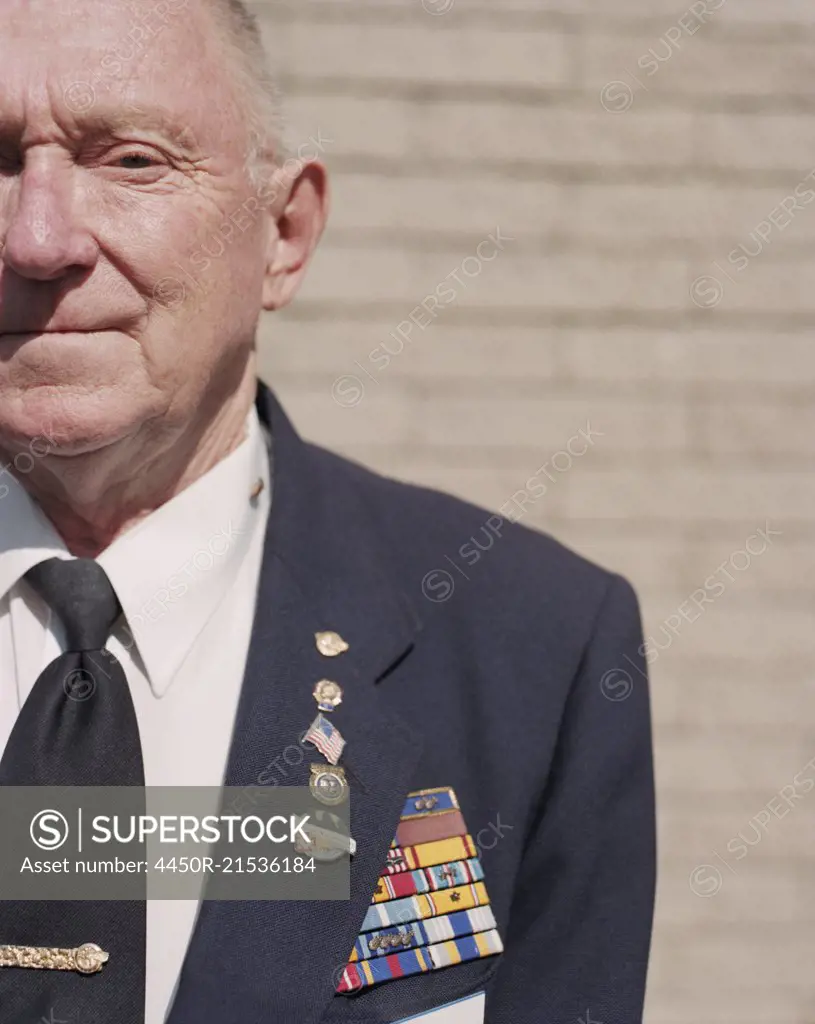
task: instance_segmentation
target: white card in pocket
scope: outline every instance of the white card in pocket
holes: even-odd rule
[[[417,1015],[402,1019],[394,1024],[483,1024],[485,1011],[485,993],[482,991]]]

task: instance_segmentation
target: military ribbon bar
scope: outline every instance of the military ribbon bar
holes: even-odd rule
[[[393,979],[434,970],[451,965],[495,955],[502,952],[503,945],[496,929],[378,958],[362,960],[357,963],[348,963],[336,991],[340,994],[352,993],[366,987]]]
[[[486,887],[482,881],[476,883],[430,894],[423,894],[372,905],[368,908],[361,928],[362,932],[392,925],[397,925],[455,911],[466,910],[489,903]]]
[[[386,874],[380,877],[372,902],[378,903],[397,898],[453,887],[471,882],[483,880],[483,870],[477,857],[462,861],[458,861],[417,870],[407,873]]]
[[[424,946],[475,933],[495,929],[496,923],[491,907],[487,905],[470,910],[434,917],[400,926],[364,933],[357,940],[350,958],[352,962],[402,951],[408,948]]]
[[[418,791],[408,794],[401,815],[403,821],[452,810],[459,810],[459,804],[454,790],[448,786],[438,788]]]
[[[463,835],[420,844],[415,846],[393,847],[388,850],[385,873],[394,874],[471,858],[477,856],[477,849],[470,835]]]

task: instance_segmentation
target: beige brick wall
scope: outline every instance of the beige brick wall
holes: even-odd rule
[[[587,422],[603,436],[528,509],[525,519],[632,579],[641,596],[646,632],[660,642],[652,668],[660,810],[660,884],[646,1020],[658,1024],[815,1024],[815,797],[800,780],[787,805],[776,797],[815,756],[815,644],[813,587],[815,483],[815,191],[815,14],[813,0],[613,0],[287,0],[257,4],[288,100],[294,146],[321,131],[335,192],[332,222],[300,300],[262,328],[262,365],[305,434],[392,475],[437,486],[497,509]],[[511,239],[492,263],[463,263],[498,228]],[[414,308],[446,280],[456,294],[430,318]],[[756,557],[730,556],[766,526],[780,534]],[[413,310],[418,321],[400,353],[394,332]],[[700,607],[685,603],[714,573],[719,583]],[[738,832],[755,842],[739,860]]]

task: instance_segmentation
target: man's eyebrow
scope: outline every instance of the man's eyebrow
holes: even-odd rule
[[[187,149],[196,149],[196,137],[190,126],[167,110],[157,107],[141,107],[136,104],[107,108],[95,105],[85,112],[72,114],[70,125],[62,126],[70,139],[77,141],[85,137],[113,137],[133,131],[145,130],[154,132]],[[24,131],[24,124],[16,117],[12,117],[0,110],[0,136],[7,138],[20,137]]]
[[[143,108],[133,104],[128,106],[106,109],[94,107],[84,113],[74,115],[70,133],[72,137],[84,135],[103,136],[111,136],[121,134],[134,130],[148,130],[158,133],[179,144],[190,146],[194,143],[195,136],[188,125],[168,111],[157,107]]]

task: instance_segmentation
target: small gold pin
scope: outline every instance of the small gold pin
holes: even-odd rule
[[[334,657],[346,652],[349,648],[348,644],[336,631],[320,631],[315,634],[316,645],[319,653],[326,657]]]
[[[93,943],[85,943],[75,949],[4,945],[0,945],[0,967],[16,967],[51,970],[74,971],[84,974],[92,974],[98,972],[109,959],[109,954]]]
[[[332,680],[322,679],[316,683],[313,691],[313,695],[320,711],[331,712],[342,702],[343,691],[339,684]]]
[[[258,498],[264,489],[265,485],[262,478],[258,478],[250,492],[250,499],[254,501]]]

